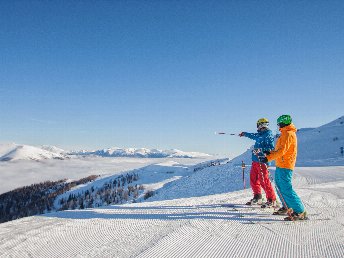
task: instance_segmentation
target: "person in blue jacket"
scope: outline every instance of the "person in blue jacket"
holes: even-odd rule
[[[255,141],[254,148],[252,152],[252,166],[250,172],[250,183],[253,193],[253,199],[246,203],[247,205],[258,204],[262,204],[262,198],[261,187],[265,191],[267,200],[262,206],[262,208],[269,207],[277,207],[276,196],[275,192],[270,180],[268,168],[269,164],[267,163],[260,162],[258,156],[265,156],[264,152],[269,152],[274,149],[274,137],[271,130],[269,128],[269,122],[267,118],[262,118],[257,121],[257,133],[240,132],[239,137],[247,137]]]

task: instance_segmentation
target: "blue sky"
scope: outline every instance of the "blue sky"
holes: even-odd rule
[[[0,1],[0,142],[12,142],[35,145],[48,144],[66,148],[144,147],[165,149],[176,148],[188,151],[227,154],[238,154],[250,146],[251,140],[235,137],[215,136],[214,131],[234,132],[247,131],[255,132],[256,119],[263,117],[270,119],[272,130],[276,129],[275,122],[278,116],[286,113],[291,114],[297,127],[308,127],[319,126],[343,115],[344,78],[344,1],[153,1]]]

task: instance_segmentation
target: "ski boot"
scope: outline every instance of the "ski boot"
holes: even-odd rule
[[[266,201],[265,203],[261,205],[261,208],[279,208],[279,204],[278,204],[277,200],[267,199],[267,203]]]
[[[284,218],[285,221],[293,221],[304,220],[308,220],[307,213],[305,210],[304,212],[300,213],[293,212],[290,216]]]
[[[281,207],[280,209],[274,212],[273,211],[273,215],[284,215],[288,213],[288,209],[284,207]]]
[[[252,199],[245,204],[248,205],[252,205],[256,204],[261,205],[263,201],[262,199],[262,195],[260,194],[255,194],[253,198],[254,199]]]

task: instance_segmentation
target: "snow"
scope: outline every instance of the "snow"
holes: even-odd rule
[[[62,149],[55,146],[45,145],[44,145],[40,147],[44,150],[45,150],[55,153],[63,154],[67,152],[66,151]]]
[[[327,124],[311,130],[304,132],[300,132],[298,135],[299,150],[298,162],[297,164],[302,166],[315,165],[319,166],[338,165],[344,165],[344,159],[341,155],[340,151],[340,147],[344,147],[344,117],[340,117],[334,121]]]
[[[294,171],[293,185],[304,203],[310,219],[306,221],[292,222],[283,222],[283,216],[274,216],[271,209],[264,209],[242,205],[252,197],[251,189],[243,189],[241,159],[250,164],[250,150],[229,162],[225,160],[167,159],[144,159],[88,157],[85,159],[73,158],[69,160],[45,160],[41,162],[26,161],[4,162],[0,163],[0,171],[2,175],[9,167],[13,172],[15,166],[23,168],[29,164],[36,164],[35,169],[43,175],[42,171],[52,166],[59,170],[65,166],[64,172],[74,174],[84,166],[93,171],[103,171],[102,177],[91,183],[80,186],[72,191],[77,192],[93,186],[100,185],[110,178],[120,174],[132,171],[139,174],[138,184],[144,184],[148,190],[154,190],[154,195],[145,201],[141,198],[137,202],[90,209],[53,212],[38,216],[29,217],[0,224],[0,257],[344,257],[344,158],[337,152],[343,143],[343,126],[342,117],[320,128],[308,128],[298,132],[300,158]],[[245,170],[246,185],[249,185],[249,165]],[[0,151],[7,152],[12,146],[0,146]],[[274,168],[270,167],[271,176],[274,176]],[[116,166],[122,167],[116,171]],[[45,173],[51,174],[51,170]]]
[[[55,146],[44,145],[40,147],[10,143],[5,144],[0,144],[0,161],[29,160],[34,160],[38,161],[46,159],[62,159],[71,158],[70,155],[83,157],[88,156],[111,157],[124,157],[147,158],[210,158],[212,155],[198,152],[185,152],[177,149],[165,150],[138,148],[116,148],[118,147],[111,148],[92,151],[83,150],[75,151],[66,151]]]
[[[67,155],[68,151],[65,151],[55,146],[45,146],[37,147],[12,143],[2,143],[0,147],[0,194],[17,188],[36,183],[50,180],[53,181],[63,179],[79,179],[91,175],[99,175],[120,174],[124,171],[142,167],[147,165],[165,162],[177,162],[183,160],[183,163],[194,164],[213,158],[209,155],[200,153],[176,151],[160,152],[165,155],[143,155],[143,149],[130,149],[134,152],[141,152],[141,156],[130,155],[106,156],[93,155],[86,151],[81,151],[77,153],[85,153],[85,155]],[[150,154],[158,150],[152,150],[144,149]],[[110,152],[116,150],[106,150]],[[124,151],[124,149],[119,150]]]
[[[250,189],[233,191],[231,185],[218,187],[216,177],[223,173],[232,174],[226,182],[230,182],[230,177],[234,177],[239,169],[229,164],[224,164],[194,172],[189,170],[189,180],[184,180],[185,188],[179,188],[179,194],[173,199],[111,206],[94,209],[67,211],[52,213],[40,216],[35,216],[0,224],[0,257],[161,257],[344,257],[344,219],[342,215],[344,211],[344,167],[298,167],[295,171],[294,184],[308,211],[310,220],[301,222],[283,222],[283,217],[270,215],[272,211],[241,205],[251,197]],[[208,189],[198,184],[208,178],[213,188],[221,188],[223,193],[209,194]],[[198,190],[198,197],[187,197],[188,193],[184,194],[187,188]],[[180,186],[181,179],[170,183]],[[166,170],[172,166],[166,166]],[[161,187],[160,192],[165,191]]]
[[[212,156],[204,153],[196,152],[186,152],[179,150],[175,149],[167,150],[152,149],[142,148],[122,148],[114,147],[112,148],[105,149],[90,151],[85,150],[79,151],[74,151],[68,152],[72,155],[92,155],[104,157],[122,157],[157,158],[168,158],[166,157],[173,158],[204,158]]]
[[[5,161],[28,160],[33,160],[37,161],[45,159],[63,159],[65,158],[63,154],[61,153],[56,152],[57,148],[53,151],[49,151],[54,149],[44,149],[32,146],[26,145],[20,145],[12,143],[13,144],[0,144],[0,161]]]
[[[50,159],[42,160],[39,162],[31,160],[17,160],[9,162],[0,162],[0,194],[14,189],[20,187],[49,180],[54,181],[67,178],[68,179],[78,179],[92,175],[99,175],[103,176],[110,175],[118,175],[126,171],[144,167],[153,164],[157,164],[170,161],[181,162],[185,164],[193,165],[208,159],[196,159],[164,158],[128,158],[124,157],[106,158],[93,156],[81,157],[76,156],[69,159],[62,160]]]

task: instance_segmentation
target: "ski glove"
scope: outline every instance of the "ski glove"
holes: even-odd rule
[[[258,158],[260,162],[265,163],[269,162],[268,161],[268,159],[264,156],[259,156]]]
[[[245,133],[243,132],[242,132],[238,135],[241,137],[243,137]]]

